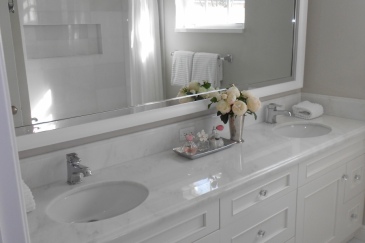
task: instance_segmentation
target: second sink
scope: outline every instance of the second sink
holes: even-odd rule
[[[67,223],[86,223],[93,222],[110,218],[120,215],[129,211],[141,204],[147,197],[149,193],[147,188],[141,184],[129,181],[114,181],[110,182],[103,182],[78,188],[62,195],[51,202],[47,210],[48,216],[56,221]]]
[[[328,134],[332,131],[331,127],[323,125],[324,124],[314,123],[310,123],[306,122],[308,123],[293,123],[289,124],[279,125],[273,129],[275,133],[276,133],[282,136],[296,138],[305,138],[316,137]]]

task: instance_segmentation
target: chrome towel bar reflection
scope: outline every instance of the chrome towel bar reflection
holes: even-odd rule
[[[233,61],[233,58],[231,54],[226,54],[224,57],[220,56],[218,58],[223,61],[226,61],[230,63]],[[174,54],[174,52],[169,53],[171,54],[172,57]]]
[[[9,12],[11,13],[15,13],[15,9],[14,0],[9,0],[8,3]]]

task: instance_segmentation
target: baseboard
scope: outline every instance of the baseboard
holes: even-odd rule
[[[358,231],[356,232],[355,237],[356,238],[360,240],[365,241],[365,225],[362,225]]]

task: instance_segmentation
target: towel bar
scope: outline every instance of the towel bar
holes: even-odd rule
[[[226,61],[230,63],[233,61],[233,58],[231,54],[227,54],[223,57],[219,56],[218,58],[223,61]],[[171,56],[175,55],[174,54],[174,52],[171,52]]]

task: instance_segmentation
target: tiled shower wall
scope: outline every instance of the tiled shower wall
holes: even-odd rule
[[[128,1],[112,0],[105,1],[95,0],[18,0],[19,15],[20,19],[26,65],[26,70],[32,113],[32,117],[36,117],[39,121],[59,119],[87,114],[124,107],[128,105],[127,75],[129,68],[128,57]]]

